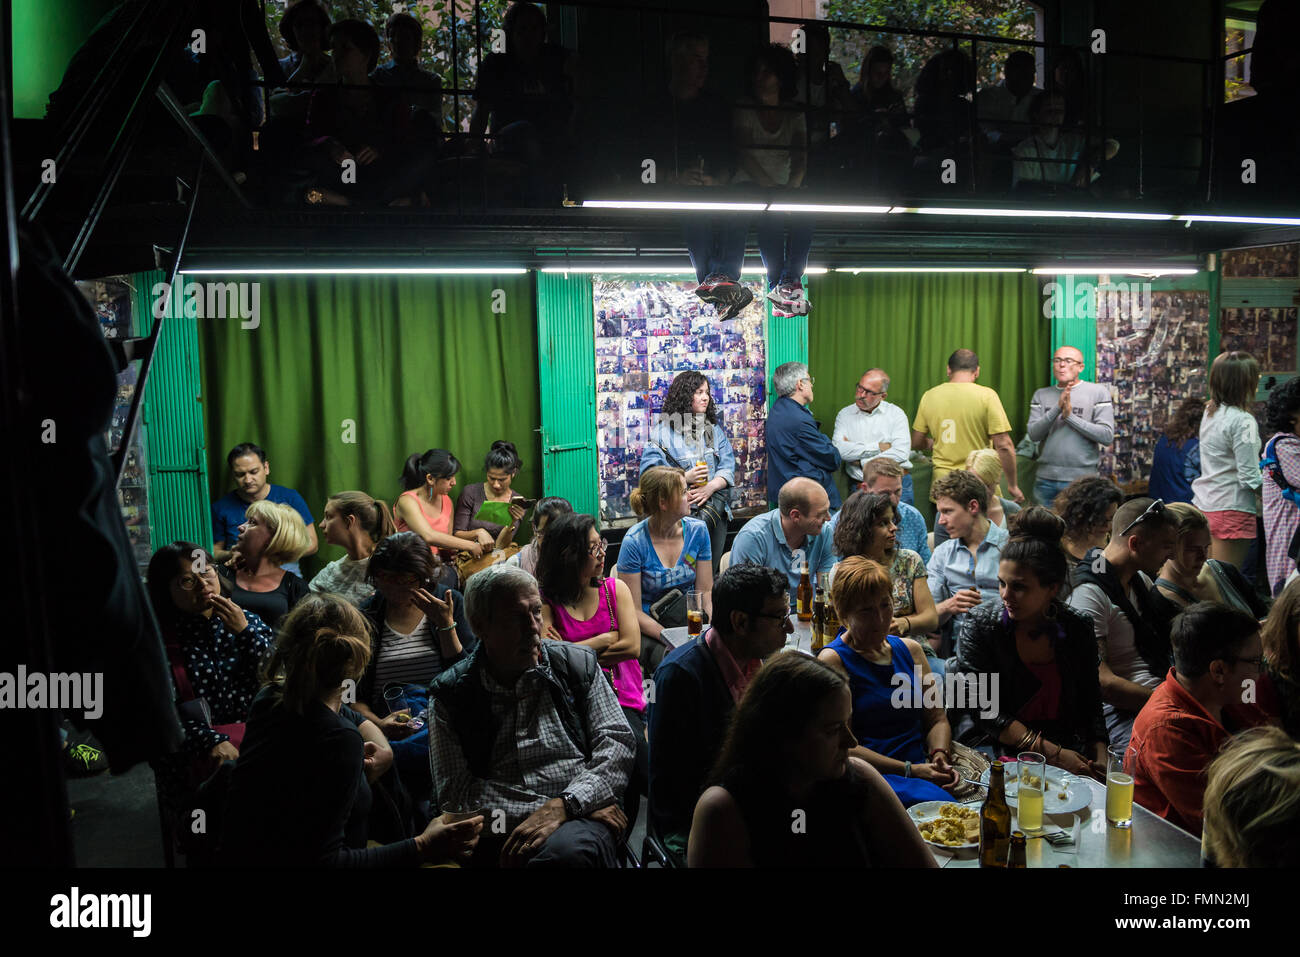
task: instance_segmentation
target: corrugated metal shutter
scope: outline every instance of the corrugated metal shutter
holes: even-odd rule
[[[537,273],[537,307],[544,490],[546,494],[566,497],[577,512],[599,516],[598,470],[596,449],[594,316],[590,276]]]
[[[207,487],[206,455],[198,353],[197,319],[169,316],[165,321],[146,387],[143,412],[147,438],[152,530],[155,547],[178,540],[188,540],[212,548],[212,532]],[[140,335],[148,335],[154,327],[152,288],[168,279],[161,270],[133,275],[132,307]]]
[[[772,376],[776,368],[787,362],[800,362],[806,364],[809,360],[808,316],[795,316],[788,318],[779,318],[772,315],[770,304],[766,308],[767,368],[768,386],[767,396],[769,409],[776,397],[775,392],[771,387]],[[816,370],[811,370],[815,377]]]

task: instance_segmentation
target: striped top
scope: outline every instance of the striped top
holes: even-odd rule
[[[397,633],[386,620],[383,626],[374,674],[375,687],[381,689],[393,682],[425,686],[444,669],[436,634],[430,627],[427,617],[423,617],[410,634]]]

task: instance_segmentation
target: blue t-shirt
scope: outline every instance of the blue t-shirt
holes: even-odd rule
[[[228,549],[233,547],[239,536],[239,526],[245,522],[248,504],[236,492],[231,491],[213,503],[211,507],[214,543],[224,543],[224,547]],[[304,499],[295,489],[270,484],[266,501],[287,504],[295,509],[309,528],[314,524],[314,519]],[[296,574],[300,574],[298,563],[286,563],[282,567]]]
[[[710,537],[707,524],[699,519],[684,517],[683,522],[684,546],[675,567],[665,569],[653,546],[648,528],[648,519],[638,523],[627,532],[620,547],[618,565],[619,572],[640,573],[643,611],[649,612],[650,606],[669,590],[676,588],[686,591],[695,586],[697,562],[712,562]]]

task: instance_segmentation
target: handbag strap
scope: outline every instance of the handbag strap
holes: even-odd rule
[[[609,590],[606,594],[607,610],[610,621],[610,627],[611,631],[618,632],[618,624],[615,611],[616,593],[612,578],[606,578],[602,586],[603,592],[608,584]]]

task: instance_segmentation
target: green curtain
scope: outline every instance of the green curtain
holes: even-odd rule
[[[1033,391],[1050,382],[1051,320],[1044,318],[1038,278],[1031,274],[870,274],[832,273],[810,278],[809,365],[816,382],[813,411],[829,436],[838,410],[854,401],[854,388],[863,371],[881,366],[891,378],[888,400],[904,409],[911,421],[923,392],[945,380],[946,359],[957,348],[971,348],[981,357],[980,383],[998,391],[1013,428],[1013,440],[1023,437]],[[929,519],[929,467],[913,468],[916,505]],[[1029,496],[1030,477],[1022,474],[1019,487]]]
[[[483,460],[492,441],[501,438],[514,442],[525,465],[513,484],[522,493],[534,498],[541,492],[540,421],[533,279],[527,275],[491,277],[272,277],[260,283],[260,326],[245,330],[238,319],[201,319],[199,325],[211,497],[216,498],[231,488],[224,455],[240,441],[254,441],[267,450],[272,482],[298,489],[319,522],[328,494],[357,488],[391,503],[400,490],[399,477],[407,455],[434,447],[449,448],[463,463],[457,487],[483,479]],[[306,577],[343,551],[323,544],[319,553],[302,562]]]

